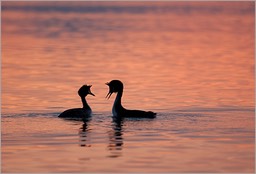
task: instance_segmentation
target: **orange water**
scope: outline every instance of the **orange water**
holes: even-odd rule
[[[149,2],[114,2],[43,2],[2,2],[2,114],[10,115],[9,121],[3,119],[3,144],[15,131],[10,128],[23,129],[15,126],[15,114],[25,114],[24,120],[20,120],[32,133],[35,129],[25,118],[31,114],[35,114],[34,122],[40,118],[37,114],[47,114],[47,122],[50,116],[54,116],[68,108],[81,107],[81,102],[76,92],[82,84],[92,84],[92,91],[97,97],[88,96],[87,100],[94,112],[101,115],[110,116],[114,95],[108,100],[104,99],[109,88],[104,84],[113,79],[120,79],[125,85],[123,100],[123,104],[126,108],[135,109],[151,110],[160,113],[159,125],[154,125],[152,129],[157,132],[157,128],[164,122],[163,116],[178,116],[172,112],[202,112],[209,111],[213,114],[205,118],[211,119],[213,115],[218,117],[216,124],[210,125],[215,128],[227,121],[236,128],[241,126],[236,121],[232,121],[233,113],[237,119],[244,118],[243,123],[248,126],[249,135],[253,137],[254,131],[254,50],[254,2]],[[194,158],[206,141],[199,143],[176,155],[182,165],[188,157],[184,154],[189,154]],[[164,162],[161,171],[158,166],[154,172],[190,171],[189,167],[179,165],[172,171],[173,166],[169,168],[165,159],[157,158],[157,163]],[[216,160],[224,159],[220,156],[216,157],[209,157],[207,161],[215,161],[209,171],[233,172],[232,167],[223,169]],[[234,153],[238,148],[241,153],[254,154],[253,142],[251,138],[246,144],[234,146]],[[13,161],[21,155],[13,156],[4,155],[3,161],[8,158],[8,164],[4,162],[3,168],[5,172],[14,172]],[[134,163],[127,162],[131,157],[128,152],[125,156],[125,171],[146,171],[147,160],[136,170],[128,170]],[[166,150],[161,151],[161,145],[171,138],[167,130],[163,130],[165,141],[153,141],[153,145],[159,147],[156,155],[160,157]],[[251,160],[255,158],[247,155],[243,167],[234,169],[238,172],[253,171]],[[202,159],[193,158],[196,164],[184,163],[193,166],[191,171],[207,171],[208,166],[202,165]],[[137,144],[138,151],[146,160],[152,149],[146,149],[142,152],[143,141],[137,139],[132,142]],[[9,149],[12,145],[7,143],[6,148],[12,152],[21,148],[32,148],[31,155],[36,148],[24,145]],[[174,136],[181,144],[194,143],[193,139],[183,139],[179,136]],[[94,160],[101,159],[110,164],[109,158],[100,158],[101,154],[92,155]],[[57,129],[62,129],[61,123],[55,119],[52,126]],[[35,167],[33,171],[51,172],[56,166],[45,170]],[[110,120],[102,117],[104,124],[111,128]],[[96,166],[92,166],[89,171],[104,172],[104,167],[100,170],[96,170]],[[74,156],[79,155],[79,147],[75,146],[74,152]],[[221,111],[226,117],[219,117],[214,111]],[[217,143],[212,149],[219,150],[222,146]],[[65,170],[55,170],[59,172],[74,171],[70,168]],[[105,147],[106,142],[102,140],[99,147]],[[168,124],[174,124],[171,118],[167,117]],[[63,158],[68,157],[70,153],[63,153]],[[188,127],[190,123],[185,121],[183,126]],[[46,149],[51,150],[51,146],[47,144]],[[28,158],[28,164],[35,161]],[[47,166],[51,161],[42,162]],[[214,135],[219,136],[216,128]],[[79,167],[79,171],[88,171]],[[109,132],[102,127],[101,131]],[[104,140],[105,134],[99,137]],[[235,156],[224,156],[230,159]],[[10,129],[9,135],[4,133]],[[240,112],[234,114],[234,109]],[[206,127],[205,132],[211,132]],[[16,162],[17,167],[22,163]],[[67,144],[62,148],[69,148]],[[175,147],[180,145],[174,143]],[[71,128],[77,130],[80,128]]]
[[[76,7],[72,12],[58,11],[43,12],[30,10],[8,10],[3,10],[2,19],[2,112],[42,111],[47,110],[60,111],[64,108],[80,105],[80,101],[76,93],[78,88],[85,83],[93,85],[92,89],[98,97],[89,99],[95,111],[107,111],[111,102],[105,100],[104,98],[108,90],[104,84],[113,79],[121,79],[125,85],[124,103],[131,108],[138,106],[147,109],[168,109],[191,106],[202,107],[221,107],[226,106],[249,107],[254,106],[254,13],[248,10],[254,9],[253,3],[242,3],[237,8],[237,2],[230,6],[219,3],[211,8],[220,8],[223,12],[219,13],[207,12],[211,7],[206,3],[178,6],[179,3],[167,2],[167,5],[161,3],[157,8],[170,7],[169,11],[165,13],[150,11],[144,13],[120,12],[96,13],[76,12]],[[192,10],[181,14],[171,9],[180,8],[185,11],[189,6]],[[3,2],[3,6],[9,6],[14,3]],[[106,6],[97,4],[106,8],[110,6],[108,2]],[[121,3],[121,8],[129,5]],[[249,11],[243,15],[242,10]],[[86,7],[86,2],[81,4]],[[138,6],[144,6],[140,2]],[[198,11],[198,7],[204,9]]]

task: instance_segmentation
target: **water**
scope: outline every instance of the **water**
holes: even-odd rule
[[[2,138],[2,158],[3,172],[84,172],[199,172],[235,172],[239,171],[248,172],[252,172],[254,164],[254,125],[251,121],[254,117],[253,112],[247,111],[240,112],[236,111],[227,113],[222,111],[206,112],[177,111],[170,113],[160,113],[156,119],[126,119],[123,123],[119,124],[112,122],[111,113],[95,113],[91,121],[84,124],[80,122],[64,120],[57,118],[57,113],[11,115],[2,118],[3,131]]]
[[[140,2],[18,2],[2,2],[2,150],[2,172],[242,172],[254,172],[255,153],[254,84],[254,2]],[[135,109],[151,110],[158,113],[157,119],[127,119],[120,123],[113,122],[111,112],[114,95],[108,100],[104,99],[109,88],[104,84],[113,79],[119,79],[125,84],[123,104],[126,108]],[[58,114],[67,109],[82,106],[76,91],[85,83],[93,85],[91,90],[97,97],[88,96],[87,100],[93,110],[93,118],[86,123],[56,118]]]

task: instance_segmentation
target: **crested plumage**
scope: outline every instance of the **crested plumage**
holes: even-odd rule
[[[92,111],[86,100],[86,96],[89,94],[95,96],[91,91],[91,89],[90,91],[91,85],[84,85],[78,90],[78,94],[81,98],[81,99],[83,106],[82,108],[77,108],[69,109],[61,113],[58,117],[64,118],[77,119],[85,119],[91,116]]]
[[[121,103],[122,96],[123,92],[124,85],[123,84],[120,80],[113,80],[110,82],[105,84],[109,86],[109,92],[106,97],[107,98],[109,99],[112,94],[113,93],[117,93],[116,98],[113,105],[112,112],[113,116],[118,117],[127,117],[144,118],[155,118],[157,114],[151,111],[133,110],[129,110],[124,108]]]

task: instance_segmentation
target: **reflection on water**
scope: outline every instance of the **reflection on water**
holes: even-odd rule
[[[253,172],[254,168],[254,152],[255,132],[254,111],[234,110],[225,111],[211,110],[210,109],[203,111],[191,111],[161,112],[156,119],[126,119],[123,121],[112,120],[108,113],[93,115],[92,120],[88,122],[65,120],[58,118],[58,114],[34,114],[28,115],[24,114],[20,115],[10,114],[2,118],[2,172],[30,172],[34,173],[39,172],[50,173],[55,172],[59,173],[72,172],[144,172],[191,172],[195,173],[224,172]]]
[[[91,147],[91,140],[90,133],[91,129],[90,127],[90,123],[92,119],[91,115],[90,117],[82,118],[62,118],[58,117],[58,119],[66,121],[64,123],[64,124],[68,124],[73,123],[76,125],[80,125],[80,123],[83,123],[79,129],[78,136],[79,134],[79,146],[84,147]]]
[[[118,157],[122,155],[123,141],[123,136],[122,138],[123,132],[122,128],[123,124],[123,120],[121,119],[119,119],[113,118],[112,125],[112,129],[113,130],[109,131],[109,141],[108,150],[111,151],[111,155],[108,157],[114,158]]]
[[[91,147],[90,140],[89,132],[90,132],[89,126],[88,124],[90,123],[87,123],[91,120],[87,121],[84,121],[83,125],[82,126],[79,131],[80,146],[83,147]]]
[[[57,172],[61,173],[90,172],[215,172],[254,172],[255,150],[254,90],[255,20],[255,2],[103,2],[11,2],[3,1],[2,6],[2,93],[1,114],[9,114],[2,121],[2,172]],[[123,80],[125,89],[123,101],[124,107],[155,111],[159,113],[155,120],[112,121],[109,116],[114,98],[108,101],[104,98],[109,88],[104,84],[111,79]],[[77,98],[77,89],[84,83],[93,85],[96,97],[88,99],[93,112],[101,113],[85,123],[56,118],[60,112],[66,109],[80,106],[80,102]]]

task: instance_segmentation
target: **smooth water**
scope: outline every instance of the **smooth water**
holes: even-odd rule
[[[255,2],[79,2],[2,2],[2,126],[2,172],[177,172],[238,172],[242,173],[255,171],[254,70],[254,20]],[[120,123],[113,121],[111,111],[115,95],[108,100],[104,98],[109,91],[105,83],[113,79],[120,79],[124,84],[123,105],[129,109],[151,110],[158,113],[157,119],[126,119]],[[93,111],[92,119],[85,123],[73,120],[64,120],[57,117],[64,110],[83,106],[76,91],[85,83],[93,85],[91,89],[96,96],[88,96],[87,100]]]
[[[65,120],[57,118],[58,113],[32,114],[3,116],[2,121],[2,168],[3,172],[101,172],[192,172],[196,173],[201,172],[252,172],[254,168],[254,113],[251,111],[211,111],[205,112],[177,111],[175,112],[159,112],[157,119],[127,119],[120,123],[113,122],[110,113],[95,113],[90,121],[86,123],[75,121]]]

